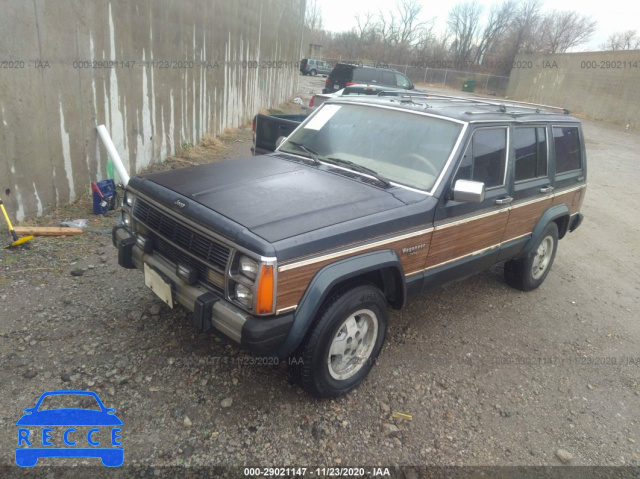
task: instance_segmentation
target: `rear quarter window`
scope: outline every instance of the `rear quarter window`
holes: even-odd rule
[[[376,73],[375,69],[361,68],[356,68],[353,73],[353,77],[352,81],[357,82],[365,82],[369,83],[373,81],[375,77],[375,73]]]
[[[555,151],[556,167],[556,173],[559,174],[575,170],[582,169],[581,158],[581,149],[579,131],[579,127],[563,126],[553,126],[553,139]]]

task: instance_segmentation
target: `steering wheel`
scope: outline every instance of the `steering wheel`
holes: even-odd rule
[[[439,172],[438,168],[428,159],[425,157],[416,153],[411,153],[406,156],[412,160],[416,160],[427,167],[429,173],[434,176],[438,176]]]

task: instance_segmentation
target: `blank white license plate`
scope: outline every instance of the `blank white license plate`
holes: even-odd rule
[[[339,84],[335,84],[334,87],[334,89],[339,89]]]
[[[171,285],[167,282],[155,271],[145,263],[144,268],[145,285],[151,289],[155,294],[171,308],[173,308],[173,302]]]

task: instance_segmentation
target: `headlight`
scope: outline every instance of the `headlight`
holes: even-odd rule
[[[123,205],[125,205],[131,207],[133,203],[133,196],[127,192],[125,192],[124,196]]]
[[[235,289],[235,296],[236,300],[248,309],[252,309],[253,305],[253,292],[249,288],[244,285],[237,283]]]
[[[257,276],[259,268],[257,263],[251,259],[246,256],[241,256],[239,261],[238,268],[239,272],[252,280],[255,280]]]

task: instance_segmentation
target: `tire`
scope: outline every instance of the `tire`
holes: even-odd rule
[[[375,363],[384,342],[388,321],[388,313],[387,302],[382,292],[374,285],[366,284],[346,289],[326,300],[309,332],[296,352],[290,360],[292,378],[308,393],[319,398],[337,397],[345,394],[360,384],[365,378]],[[354,343],[356,348],[349,348]]]
[[[311,75],[315,77],[317,75],[317,71],[314,69],[312,69],[310,73]]]
[[[550,222],[544,229],[532,251],[527,256],[515,260],[511,260],[505,263],[504,268],[505,279],[508,285],[517,289],[524,291],[530,291],[539,287],[545,279],[551,268],[556,254],[558,242],[558,228],[555,222]]]

